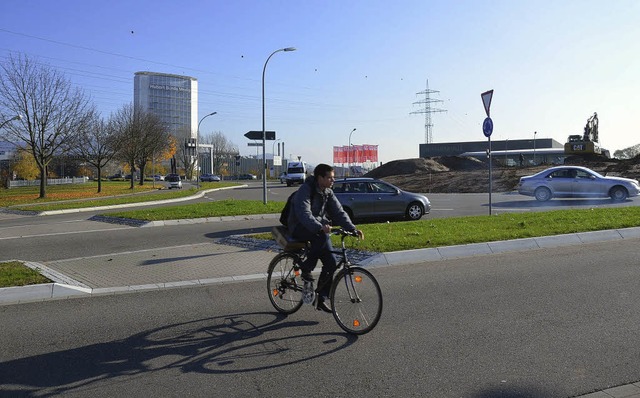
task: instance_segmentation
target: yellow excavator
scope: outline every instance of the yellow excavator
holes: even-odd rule
[[[564,151],[566,155],[579,155],[602,154],[602,150],[599,144],[598,129],[598,120],[597,113],[594,113],[594,115],[588,119],[586,126],[585,126],[583,135],[570,135],[564,146]]]

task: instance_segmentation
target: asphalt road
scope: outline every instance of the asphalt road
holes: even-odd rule
[[[373,332],[359,337],[345,335],[330,316],[305,307],[290,317],[279,316],[271,309],[263,281],[44,302],[0,307],[0,395],[28,397],[62,395],[69,397],[156,396],[235,397],[258,396],[301,396],[566,397],[636,381],[640,364],[640,269],[637,265],[637,240],[533,251],[374,269],[383,290],[385,306],[381,321]]]
[[[304,395],[319,396],[558,397],[573,396],[639,380],[640,356],[639,337],[640,291],[637,258],[638,239],[622,241],[375,269],[386,299],[383,318],[373,333],[357,338],[343,334],[330,316],[305,308],[287,319],[274,313],[264,292],[264,281],[3,306],[0,310],[0,396],[112,396],[116,394],[172,396],[283,396]],[[0,260],[15,259],[35,261],[55,260],[159,247],[200,243],[232,234],[269,230],[276,220],[226,222],[149,228],[138,228],[87,221],[93,212],[31,218],[0,213]],[[488,194],[431,195],[433,218],[488,213]],[[610,201],[552,201],[543,205],[519,195],[493,194],[493,210],[526,211],[612,205]],[[201,200],[219,200],[230,194],[240,199],[261,197],[261,186],[254,184],[248,189],[211,193]],[[269,200],[284,200],[294,188],[270,185]],[[615,206],[636,204],[631,200]]]

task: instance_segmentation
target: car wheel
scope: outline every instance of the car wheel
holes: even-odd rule
[[[542,202],[550,200],[552,196],[551,192],[548,188],[544,187],[540,187],[535,190],[534,195],[536,199],[537,200]]]
[[[618,186],[611,188],[609,195],[610,194],[611,199],[615,201],[623,201],[627,199],[628,195],[628,193],[626,189],[622,187]]]
[[[416,202],[412,202],[407,208],[406,213],[406,218],[410,219],[411,220],[418,220],[423,216],[424,212],[422,205]]]

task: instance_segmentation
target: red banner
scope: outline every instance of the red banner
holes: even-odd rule
[[[378,162],[378,145],[362,144],[364,145],[352,145],[350,149],[348,146],[333,146],[333,164],[345,164],[349,163],[353,164],[369,162]]]

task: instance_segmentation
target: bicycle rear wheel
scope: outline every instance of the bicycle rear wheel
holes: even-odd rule
[[[277,255],[271,262],[268,269],[267,286],[270,300],[275,309],[282,313],[289,314],[296,312],[303,305],[303,284],[297,264],[298,260],[298,256],[294,254],[285,252]]]
[[[378,283],[372,274],[363,268],[356,266],[340,270],[333,283],[330,296],[332,309],[334,317],[340,327],[347,332],[358,335],[367,333],[375,327],[381,316],[383,303],[381,291]]]

